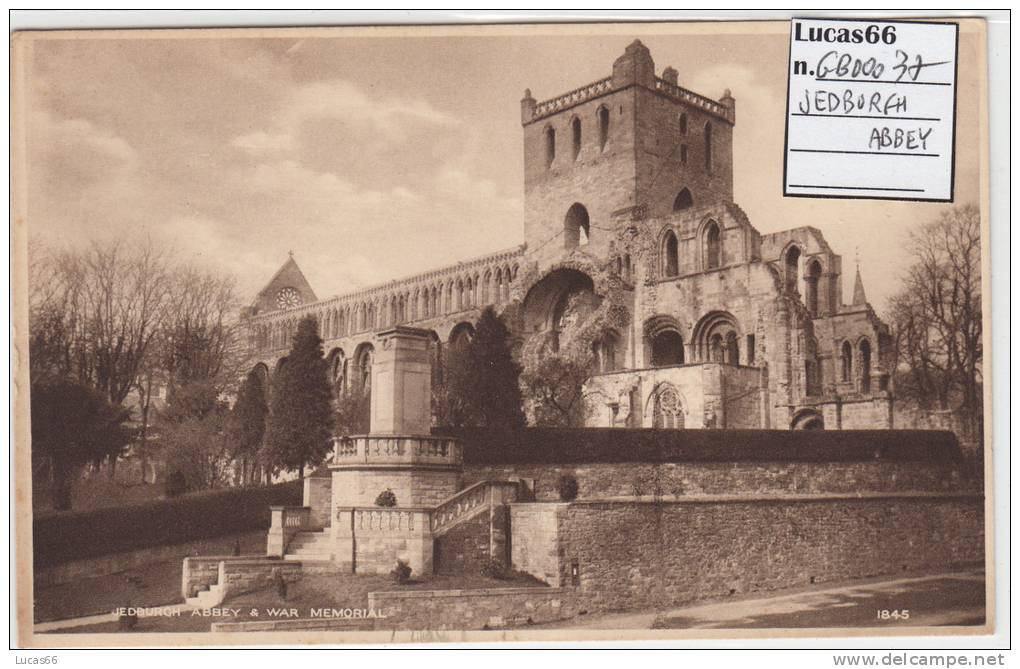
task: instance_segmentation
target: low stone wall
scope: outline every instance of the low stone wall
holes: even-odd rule
[[[577,607],[589,611],[643,609],[678,605],[705,598],[769,591],[811,584],[922,570],[939,570],[980,563],[984,560],[983,497],[969,493],[921,493],[846,495],[792,495],[783,497],[705,496],[674,500],[642,499],[580,502],[558,505],[526,504],[512,506],[513,548],[515,566],[555,584],[576,584]],[[551,525],[555,526],[555,544],[550,545]],[[558,577],[548,577],[553,561]]]
[[[277,570],[288,584],[300,580],[302,573],[302,566],[300,562],[292,561],[273,560],[264,558],[245,559],[221,561],[219,584],[223,587],[223,599],[253,591],[269,588],[273,586],[275,578],[274,574]]]
[[[235,622],[220,622],[212,623],[210,632],[244,633],[249,632],[313,631],[341,631],[372,630],[374,621],[369,619],[294,618],[289,619]]]
[[[428,630],[475,630],[504,628],[564,620],[576,615],[573,590],[569,588],[552,588],[537,586],[487,589],[390,592],[370,592],[368,596],[369,610],[385,612],[386,617],[375,620],[375,629]]]
[[[218,582],[220,561],[233,558],[233,556],[204,556],[183,558],[181,592],[185,599],[196,596],[201,589],[210,587]]]
[[[572,475],[578,480],[579,499],[652,495],[679,496],[713,494],[729,494],[753,496],[767,494],[856,493],[860,491],[881,492],[981,490],[980,482],[968,479],[966,466],[960,463],[927,463],[877,461],[820,463],[810,462],[759,463],[749,462],[717,463],[625,463],[615,464],[466,466],[464,474],[465,486],[487,479],[524,479],[532,483],[534,499],[538,501],[559,501],[557,483],[561,475]]]
[[[273,572],[277,568],[288,582],[297,581],[301,575],[301,562],[268,559],[261,556],[200,556],[185,558],[183,562],[181,592],[185,599],[193,597],[202,589],[218,584],[223,586],[223,597],[239,594],[273,586]]]

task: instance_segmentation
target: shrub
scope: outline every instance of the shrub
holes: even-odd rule
[[[529,427],[518,430],[496,431],[485,428],[436,428],[436,434],[458,438],[463,442],[465,465],[614,463],[635,462],[808,462],[898,461],[948,462],[961,460],[961,452],[955,435],[948,431],[922,430],[840,430],[826,431],[699,429],[675,430],[631,428],[552,428]]]
[[[165,484],[165,493],[167,497],[176,497],[185,493],[188,489],[186,478],[182,472],[178,470],[174,470],[167,478]]]
[[[557,489],[561,501],[570,502],[576,499],[578,494],[578,483],[576,478],[572,475],[564,474],[559,477],[557,484]]]
[[[34,560],[36,568],[121,552],[174,544],[249,531],[268,529],[270,522],[269,507],[273,505],[301,505],[303,484],[298,480],[285,483],[263,487],[230,488],[186,494],[175,498],[114,507],[37,516],[33,523]]]
[[[390,573],[396,583],[403,585],[409,582],[412,573],[412,569],[406,561],[398,559],[396,566]]]
[[[397,500],[395,494],[391,489],[387,488],[387,489],[379,493],[374,502],[377,507],[395,507],[397,504]]]
[[[495,558],[489,558],[482,567],[481,572],[485,577],[501,580],[505,580],[509,577],[507,568],[503,561]]]

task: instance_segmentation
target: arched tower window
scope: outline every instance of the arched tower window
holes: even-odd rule
[[[581,149],[582,132],[580,119],[578,117],[574,117],[571,121],[572,151],[573,155],[572,156],[575,161],[578,157]]]
[[[850,342],[844,341],[841,348],[841,369],[842,371],[841,378],[843,382],[850,382],[852,379],[852,362],[853,354]]]
[[[676,197],[673,204],[673,211],[675,212],[687,209],[693,206],[693,200],[689,189],[683,188]]]
[[[679,117],[679,130],[681,135],[687,135],[688,129],[688,118],[686,113],[681,113]]]
[[[861,393],[870,393],[871,352],[871,347],[870,342],[866,339],[862,339],[859,345],[860,359],[860,365]]]
[[[579,203],[575,203],[568,211],[564,221],[564,244],[567,249],[577,248],[579,246],[585,246],[589,243],[590,225],[589,216],[585,207]]]
[[[600,150],[604,150],[606,144],[608,139],[610,119],[610,112],[605,106],[601,106],[596,113],[598,121]]]
[[[721,263],[721,235],[719,225],[713,221],[706,228],[704,233],[705,237],[705,261],[706,269],[712,269],[720,267]]]
[[[791,246],[787,253],[785,258],[786,282],[786,289],[788,293],[795,294],[799,293],[798,284],[799,286],[799,262],[801,254],[800,249],[796,246]]]
[[[556,143],[555,138],[555,130],[549,126],[545,132],[545,141],[546,165],[548,169],[552,164],[555,158]]]
[[[813,317],[819,316],[819,302],[818,287],[822,271],[821,264],[815,259],[809,263],[805,278],[806,304],[808,310]]]
[[[706,172],[711,172],[713,167],[712,144],[712,127],[710,123],[706,123],[704,130],[704,163]]]
[[[671,230],[666,233],[664,240],[662,249],[663,259],[663,274],[667,277],[676,277],[679,273],[679,253],[678,240],[674,232]]]

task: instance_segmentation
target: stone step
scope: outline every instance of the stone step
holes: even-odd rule
[[[306,561],[312,562],[321,561],[331,561],[332,557],[329,553],[309,552],[289,552],[284,556],[284,560],[297,561],[305,562]]]

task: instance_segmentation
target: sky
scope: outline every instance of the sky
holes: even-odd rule
[[[31,239],[59,245],[85,244],[92,238],[149,238],[171,245],[189,261],[234,274],[243,300],[248,303],[292,252],[320,299],[523,243],[523,163],[519,101],[527,87],[540,102],[610,74],[613,61],[636,36],[650,48],[658,74],[670,64],[680,72],[680,85],[717,100],[729,88],[736,99],[737,120],[734,132],[734,198],[762,234],[807,224],[817,227],[844,261],[844,297],[851,296],[855,254],[871,301],[881,311],[908,259],[903,245],[911,228],[936,217],[945,204],[790,198],[781,196],[788,39],[788,23],[720,26],[723,34],[707,35],[705,25],[499,28],[483,33],[448,28],[432,33],[311,30],[255,36],[241,31],[165,39],[121,33],[111,37],[33,40],[24,59],[26,212]],[[956,202],[979,202],[977,39],[961,34],[958,96]]]

